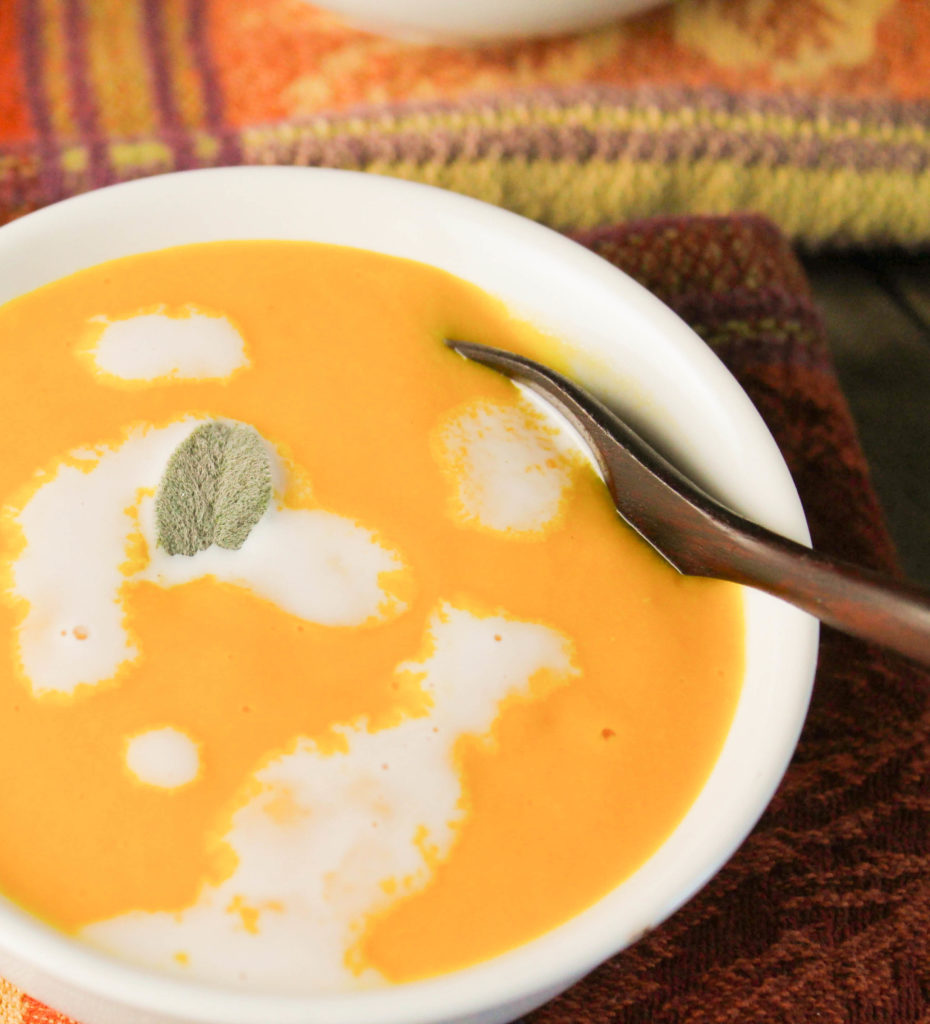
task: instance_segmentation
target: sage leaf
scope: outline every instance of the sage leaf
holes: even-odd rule
[[[270,457],[260,434],[247,424],[214,421],[198,427],[175,449],[168,461],[156,495],[155,508],[158,544],[169,553],[191,556],[213,544],[226,549],[239,549],[270,504],[272,490]]]

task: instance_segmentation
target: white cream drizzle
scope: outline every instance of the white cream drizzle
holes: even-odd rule
[[[306,620],[330,626],[349,626],[385,619],[403,610],[404,605],[382,587],[382,574],[404,568],[401,556],[383,545],[371,531],[345,517],[320,510],[287,509],[277,501],[238,550],[228,551],[214,546],[192,557],[168,555],[157,546],[152,497],[171,452],[202,421],[187,417],[163,428],[135,428],[121,444],[81,452],[62,463],[14,517],[24,536],[25,546],[12,565],[13,596],[25,602],[26,612],[17,629],[18,655],[34,694],[74,692],[78,686],[106,682],[138,655],[124,626],[123,592],[126,585],[144,578],[168,587],[206,576],[246,588]],[[150,556],[148,566],[128,575],[122,569],[132,533],[140,529]],[[281,481],[280,465],[273,476]]]
[[[126,382],[156,382],[160,380],[203,380],[228,378],[232,373],[249,365],[244,341],[239,331],[227,317],[209,312],[191,304],[175,313],[164,311],[137,314],[124,319],[95,318],[91,323],[104,325],[93,334],[91,343],[80,350],[104,380],[109,377]]]
[[[550,628],[497,615],[482,617],[446,602],[433,612],[423,643],[430,656],[396,666],[395,674],[416,677],[432,702],[428,714],[373,732],[365,721],[335,729],[346,744],[337,752],[301,738],[289,752],[275,752],[244,786],[242,804],[225,839],[239,860],[233,874],[219,885],[205,885],[193,907],[170,913],[131,912],[82,929],[85,940],[124,959],[209,980],[296,992],[334,991],[383,983],[375,971],[353,972],[349,954],[368,916],[429,881],[432,859],[447,856],[465,811],[452,750],[461,735],[486,735],[506,698],[530,694],[544,669],[547,686],[566,684],[575,672],[568,640]],[[22,669],[36,696],[105,682],[138,656],[124,626],[126,587],[143,580],[169,587],[204,577],[246,588],[290,613],[327,626],[351,626],[387,618],[405,609],[384,585],[384,574],[406,567],[403,558],[362,525],[325,509],[286,509],[279,498],[286,484],[283,461],[274,453],[275,501],[236,552],[212,547],[191,557],[168,555],[156,544],[154,494],[171,452],[204,420],[186,417],[162,428],[134,427],[119,443],[72,450],[12,515],[26,542],[11,566],[12,595],[27,607],[16,637]],[[459,525],[521,536],[537,536],[557,522],[568,491],[577,444],[521,401],[518,406],[484,401],[453,410],[433,432],[433,450],[448,484],[450,514]],[[176,318],[156,315],[109,323],[93,350],[98,372],[125,380],[225,376],[248,361],[221,324],[205,338],[203,316]],[[168,789],[195,780],[200,764],[196,737],[155,725],[127,740],[126,766],[140,781]],[[134,536],[141,535],[148,558],[127,561]],[[272,813],[283,793],[294,813]]]
[[[195,905],[178,913],[133,912],[84,927],[81,935],[95,946],[146,966],[185,973],[216,982],[257,986],[283,992],[326,992],[384,983],[372,968],[356,975],[346,958],[366,919],[404,893],[418,891],[431,876],[429,858],[447,855],[463,815],[461,783],[453,759],[453,746],[463,734],[483,735],[490,729],[504,698],[530,694],[536,673],[547,669],[546,688],[567,683],[575,671],[566,638],[546,627],[499,616],[481,617],[447,604],[436,610],[427,629],[433,653],[424,660],[401,663],[395,671],[416,674],[433,703],[428,714],[373,733],[364,721],[338,730],[347,741],[343,752],[320,751],[306,739],[292,751],[274,758],[253,777],[261,790],[237,811],[226,840],[239,858],[235,872],[220,885],[205,885]],[[294,811],[283,822],[271,810],[284,791]],[[257,911],[257,922],[249,929],[242,916],[242,907]],[[175,956],[183,950],[183,967]]]
[[[175,789],[194,781],[200,773],[200,753],[194,740],[182,731],[169,726],[148,729],[129,737],[125,751],[125,763],[132,775],[145,784],[164,789]]]
[[[549,422],[525,400],[516,405],[481,400],[458,408],[443,420],[435,433],[433,449],[449,488],[449,514],[459,525],[515,535],[540,535],[557,521],[571,482],[572,459],[577,459],[577,444]]]

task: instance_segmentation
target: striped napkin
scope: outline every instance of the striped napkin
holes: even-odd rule
[[[181,168],[230,163],[314,164],[368,170],[429,182],[497,203],[564,230],[580,230],[654,214],[756,212],[769,216],[790,239],[812,246],[930,243],[930,4],[925,0],[683,0],[581,35],[484,47],[413,46],[357,31],[303,0],[1,0],[0,5],[0,221],[68,195],[111,182]]]

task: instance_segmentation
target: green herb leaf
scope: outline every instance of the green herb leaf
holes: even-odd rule
[[[227,549],[239,549],[270,504],[272,492],[270,458],[264,442],[256,430],[248,425],[216,421],[197,427],[172,453],[160,483],[155,502],[158,543],[170,554],[192,555],[214,544]]]

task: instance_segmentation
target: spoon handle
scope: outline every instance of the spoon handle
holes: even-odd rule
[[[730,530],[728,565],[714,573],[720,577],[760,589],[791,603],[837,629],[886,646],[925,664],[930,664],[930,593],[924,589],[811,550],[753,524],[751,531]]]
[[[694,484],[591,393],[550,368],[520,355],[473,343],[450,340],[446,343],[461,354],[505,373],[540,394],[573,423],[597,459],[619,514],[681,573],[731,581],[765,591],[798,607],[837,629],[887,646],[930,666],[930,591],[813,551],[732,512]]]

